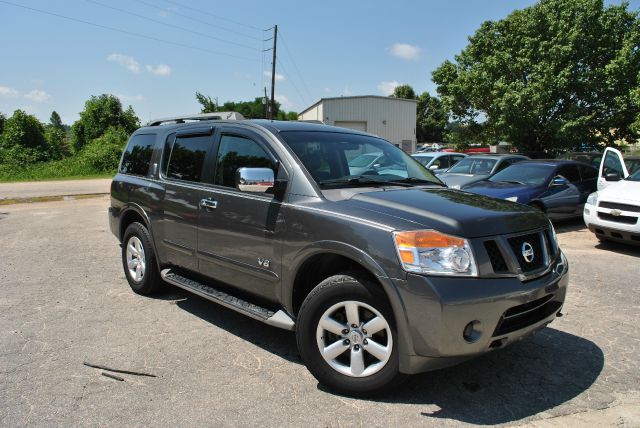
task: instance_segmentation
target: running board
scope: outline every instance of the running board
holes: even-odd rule
[[[281,310],[274,312],[223,292],[212,287],[190,279],[173,272],[169,269],[165,269],[161,271],[161,276],[166,282],[198,295],[235,311],[243,314],[272,326],[288,330],[295,330],[295,323],[291,317]]]

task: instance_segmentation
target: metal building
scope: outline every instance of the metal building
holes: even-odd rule
[[[300,113],[298,117],[299,120],[317,120],[326,124],[364,131],[381,137],[400,147],[407,152],[414,152],[416,148],[416,124],[417,104],[416,100],[369,95],[371,96],[353,96],[330,98],[323,98]]]

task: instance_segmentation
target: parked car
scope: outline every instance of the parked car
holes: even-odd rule
[[[528,157],[520,155],[494,154],[489,155],[481,154],[475,154],[464,158],[451,168],[445,172],[438,175],[439,179],[452,188],[459,189],[463,186],[470,184],[474,182],[483,180],[515,163],[529,159]]]
[[[467,154],[451,152],[436,152],[432,153],[421,153],[412,155],[415,159],[428,169],[437,174],[441,174],[467,156]]]
[[[618,150],[606,148],[601,167],[598,186],[599,190],[591,194],[588,198],[584,209],[583,216],[585,223],[591,232],[595,233],[598,240],[611,240],[640,245],[640,166],[634,162],[629,163]],[[626,175],[627,165],[632,165],[633,173]],[[605,185],[601,186],[600,177]]]
[[[561,155],[560,159],[572,160],[584,163],[595,167],[599,167],[603,154],[602,152],[569,152]]]
[[[598,169],[580,162],[565,160],[531,160],[517,163],[508,167],[485,180],[467,185],[462,188],[470,192],[508,200],[532,206],[546,213],[550,219],[559,219],[580,216],[588,196],[596,189]]]
[[[378,137],[343,128],[308,123],[258,120],[210,120],[207,114],[156,121],[134,132],[126,146],[111,187],[110,228],[120,242],[124,274],[133,291],[146,296],[155,292],[166,282],[272,326],[295,331],[299,352],[308,369],[323,385],[346,394],[369,395],[394,386],[406,375],[444,367],[503,347],[545,327],[561,313],[568,285],[568,264],[558,245],[552,225],[542,213],[529,207],[447,188],[429,171],[396,146]],[[394,164],[396,173],[369,171],[355,176],[346,159],[367,152],[380,154]],[[231,352],[220,343],[202,343],[215,353]]]

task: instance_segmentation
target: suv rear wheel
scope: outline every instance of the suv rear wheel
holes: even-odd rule
[[[319,382],[339,392],[360,396],[371,395],[382,392],[396,385],[403,377],[398,370],[398,355],[395,326],[392,313],[385,296],[378,286],[354,273],[344,273],[327,278],[312,290],[301,306],[297,327],[297,343],[303,360],[310,371]]]
[[[128,226],[124,234],[122,249],[122,259],[124,271],[130,286],[134,292],[143,295],[149,295],[159,290],[161,286],[162,282],[157,266],[156,259],[148,230],[144,225],[138,222],[134,222]]]

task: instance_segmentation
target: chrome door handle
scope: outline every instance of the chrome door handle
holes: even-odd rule
[[[200,202],[200,206],[201,208],[210,209],[216,209],[217,207],[218,202],[216,200],[208,199],[201,199]]]

